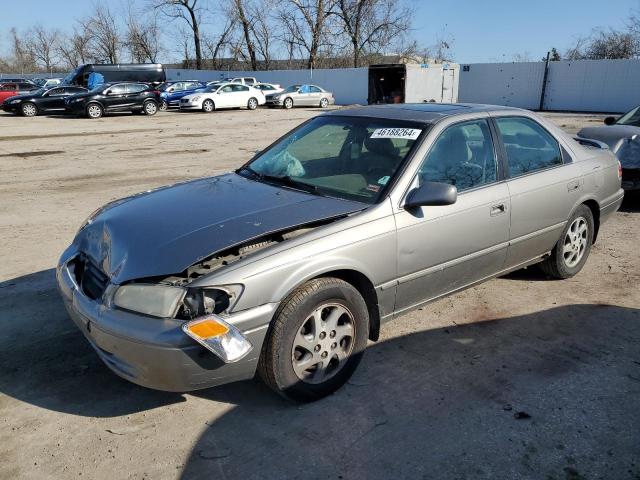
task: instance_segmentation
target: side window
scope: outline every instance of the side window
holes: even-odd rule
[[[322,90],[319,88],[315,86],[310,86],[309,89],[310,92],[313,93],[322,93]]]
[[[233,91],[233,89],[231,85],[227,85],[221,89],[221,92],[224,93],[229,93]]]
[[[138,93],[143,91],[147,89],[146,85],[140,84],[127,84],[127,92],[130,93]]]
[[[249,91],[249,87],[248,87],[244,85],[239,85],[233,85],[233,91],[238,92],[244,92]]]
[[[495,153],[487,120],[482,119],[462,123],[450,126],[440,135],[433,145],[419,170],[419,185],[426,181],[446,183],[456,186],[458,191],[462,191],[495,182],[497,178],[497,165]]]
[[[522,117],[502,117],[495,119],[506,150],[510,177],[515,177],[539,170],[562,164],[562,154],[557,140],[538,123],[530,119]]]
[[[125,94],[126,92],[126,86],[123,84],[113,85],[109,90],[112,95],[118,95]]]
[[[65,95],[65,89],[61,88],[57,88],[49,91],[49,96],[60,96]]]
[[[310,87],[308,85],[304,85],[300,88],[299,93],[310,93]]]

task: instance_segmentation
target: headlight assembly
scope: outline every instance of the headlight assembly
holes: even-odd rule
[[[200,100],[201,98],[201,96],[194,96],[196,97],[191,97],[190,100],[192,102],[196,102]]]
[[[11,104],[16,104],[21,103],[22,100],[20,99],[15,99],[8,102]]]
[[[165,285],[135,284],[122,285],[115,291],[112,302],[115,305],[120,308],[133,311],[152,316],[163,318],[170,318],[174,317],[186,293],[184,288]]]

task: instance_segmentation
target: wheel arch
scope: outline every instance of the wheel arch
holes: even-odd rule
[[[598,234],[600,226],[600,207],[597,201],[592,198],[584,200],[581,204],[587,206],[591,210],[594,222],[594,231],[592,244],[595,244]]]

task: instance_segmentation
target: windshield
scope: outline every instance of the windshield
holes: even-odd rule
[[[640,126],[640,106],[633,109],[619,118],[616,122],[616,124],[623,125]]]
[[[64,78],[61,82],[61,84],[67,85],[72,84],[74,77],[79,74],[83,66],[79,66],[66,76]]]
[[[280,93],[294,93],[302,86],[298,85],[294,85],[289,87],[282,92]]]
[[[313,119],[302,127],[281,139],[269,149],[237,172],[264,182],[280,180],[293,188],[300,186],[304,190],[312,190],[319,194],[368,203],[377,202],[408,156],[421,133],[426,130],[424,125],[401,121],[369,118],[324,116]]]

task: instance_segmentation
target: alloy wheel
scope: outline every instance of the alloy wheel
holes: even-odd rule
[[[288,109],[292,108],[293,104],[293,100],[290,98],[286,98],[284,102],[284,106],[287,110]]]
[[[37,114],[37,110],[36,106],[31,103],[26,103],[22,105],[22,112],[24,116],[31,117],[36,115]]]
[[[587,246],[588,236],[588,224],[585,218],[580,216],[580,217],[575,218],[565,236],[563,251],[563,257],[566,265],[571,268],[576,266],[580,261],[584,255]]]
[[[251,98],[248,102],[248,107],[250,110],[254,110],[257,108],[258,104],[257,100],[255,98]]]
[[[95,104],[93,104],[88,107],[88,115],[92,118],[98,118],[102,116],[102,110],[100,106]]]
[[[326,98],[322,98],[320,102],[320,107],[322,108],[326,108],[328,105],[328,100]]]
[[[159,106],[159,109],[160,111],[164,111],[168,110],[168,105],[166,101],[162,101]]]
[[[203,107],[202,107],[205,112],[212,112],[214,109],[214,105],[212,101],[210,100],[205,100],[203,103]]]
[[[156,104],[154,102],[150,101],[145,104],[144,108],[147,115],[153,115],[157,112],[158,108]]]
[[[355,335],[355,323],[352,313],[343,305],[335,303],[327,303],[316,308],[305,320],[299,329],[294,340],[292,351],[292,364],[295,374],[301,381],[311,384],[320,384],[335,376],[345,365],[353,350]]]

